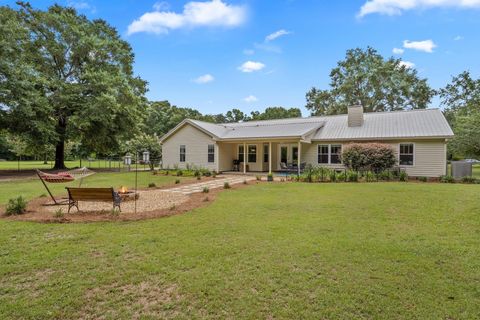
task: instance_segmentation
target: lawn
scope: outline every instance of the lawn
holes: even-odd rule
[[[54,161],[48,161],[45,165],[44,161],[39,160],[37,161],[0,161],[0,170],[21,170],[38,169],[43,170],[52,168],[54,164]],[[87,161],[89,160],[83,160],[80,164],[80,160],[71,160],[69,161],[65,161],[65,166],[68,168],[82,167],[86,166],[95,169],[118,168],[119,164],[123,167],[123,164],[117,160],[113,161],[97,160]]]
[[[7,203],[8,199],[20,196],[24,196],[27,200],[43,195],[47,195],[47,191],[39,179],[24,179],[6,182],[0,181],[0,205]],[[100,173],[84,178],[82,185],[84,187],[111,187],[118,188],[123,185],[133,189],[135,182],[135,172],[124,172],[120,173],[116,172],[114,173]],[[187,178],[172,176],[154,175],[150,172],[138,172],[138,188],[146,188],[150,182],[154,183],[158,186],[174,183],[177,178],[183,180]],[[54,195],[62,195],[66,196],[66,192],[65,187],[70,186],[78,186],[79,180],[69,183],[47,184]]]
[[[312,319],[472,319],[480,316],[480,185],[401,183],[339,184],[264,183],[240,189],[226,190],[210,205],[185,214],[162,219],[123,223],[64,224],[40,224],[0,220],[0,314],[2,319],[100,318],[112,319],[151,318]]]

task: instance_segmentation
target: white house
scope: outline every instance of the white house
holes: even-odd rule
[[[446,141],[453,137],[453,133],[442,112],[438,109],[369,113],[364,113],[361,106],[348,107],[348,114],[328,116],[218,124],[186,119],[161,138],[163,159],[163,166],[172,168],[176,166],[183,169],[188,164],[220,172],[236,170],[241,171],[270,172],[280,170],[287,164],[294,164],[298,167],[305,163],[335,168],[343,168],[340,157],[343,145],[354,142],[379,142],[391,144],[397,152],[398,166],[403,167],[410,176],[437,177],[446,174]]]

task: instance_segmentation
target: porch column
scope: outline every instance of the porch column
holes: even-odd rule
[[[244,152],[244,156],[243,163],[244,161],[243,167],[244,165],[243,170],[244,174],[246,174],[246,168],[248,156],[247,147],[246,149],[246,144],[244,141],[243,146]]]
[[[269,157],[269,174],[272,174],[272,144],[273,143],[269,142],[269,149],[268,153]]]
[[[298,141],[298,148],[297,165],[298,175],[300,175],[300,171],[302,170],[300,170],[301,158],[301,143],[302,142]]]

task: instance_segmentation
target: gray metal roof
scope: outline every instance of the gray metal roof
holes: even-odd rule
[[[208,133],[218,140],[253,139],[270,138],[295,137],[303,139],[308,135],[310,140],[356,140],[379,139],[418,138],[445,138],[452,137],[453,133],[440,109],[425,109],[419,110],[388,112],[365,113],[363,125],[356,127],[347,127],[347,114],[330,116],[302,118],[296,118],[236,123],[214,124],[196,120],[185,120]],[[175,129],[162,138],[163,142]]]

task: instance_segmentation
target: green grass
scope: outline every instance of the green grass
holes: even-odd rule
[[[36,161],[20,161],[20,163],[17,161],[0,161],[0,170],[18,170],[41,169],[50,169],[54,166],[54,161],[47,161],[47,164],[40,160]],[[83,167],[86,166],[90,168],[104,169],[109,168],[118,168],[119,164],[119,160],[110,162],[103,160],[94,160],[92,161],[82,160],[81,166]],[[70,168],[80,167],[80,160],[72,160],[70,161],[65,161],[65,167]],[[123,168],[122,162],[120,162],[121,167]]]
[[[3,319],[19,319],[84,318],[129,319],[134,317],[190,319],[194,318],[237,319],[475,319],[480,315],[480,185],[402,183],[334,184],[265,183],[240,189],[226,190],[209,206],[181,215],[161,219],[136,222],[79,224],[40,224],[0,220],[0,313]]]
[[[27,200],[47,194],[47,192],[40,180],[38,179],[25,179],[6,182],[0,181],[0,205],[7,203],[8,199],[20,196],[24,196]],[[100,173],[84,178],[82,185],[84,187],[111,187],[118,188],[123,185],[133,189],[135,182],[135,172],[124,172],[122,173]],[[173,184],[177,178],[186,179],[181,177],[154,175],[150,172],[138,172],[138,188],[147,188],[149,183],[154,182],[157,187],[168,184]],[[47,184],[54,195],[61,195],[66,196],[66,192],[65,187],[70,186],[78,186],[79,180],[69,183],[51,183]]]
[[[473,176],[478,178],[479,180],[480,178],[480,164],[476,165],[474,165],[472,169],[473,173]]]

